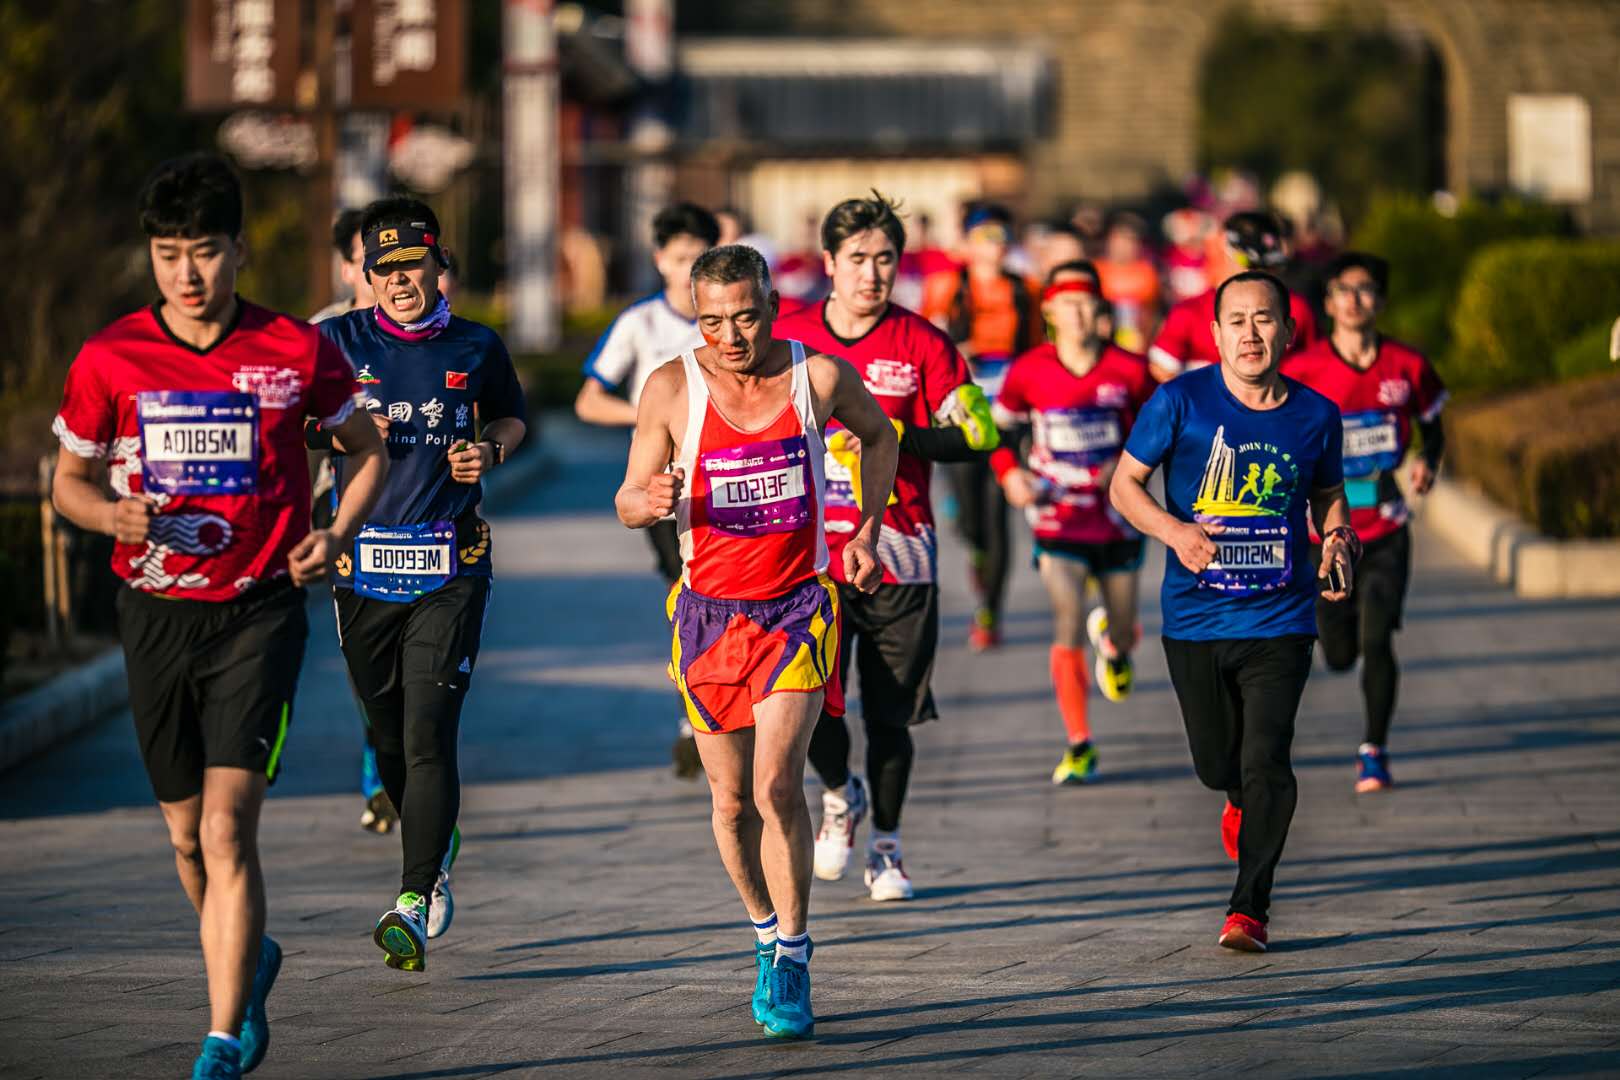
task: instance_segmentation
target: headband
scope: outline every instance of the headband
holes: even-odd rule
[[[1054,283],[1046,286],[1042,293],[1042,302],[1050,300],[1057,296],[1068,293],[1082,293],[1094,295],[1100,295],[1099,290],[1095,282],[1088,278],[1072,279]]]

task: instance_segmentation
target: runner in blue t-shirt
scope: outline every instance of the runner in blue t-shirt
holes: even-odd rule
[[[368,205],[361,225],[365,270],[377,304],[320,323],[320,330],[349,356],[367,407],[384,433],[392,465],[390,478],[349,554],[339,558],[333,584],[340,646],[372,732],[381,779],[400,817],[404,868],[396,904],[377,921],[373,935],[391,967],[421,971],[428,940],[447,930],[453,908],[448,876],[459,849],[457,739],[462,705],[476,665],[492,576],[490,527],[478,514],[483,479],[526,435],[524,396],[506,348],[495,330],[452,314],[438,284],[446,263],[433,210],[416,200],[395,196]],[[350,472],[340,445],[334,459],[337,489],[343,491]]]
[[[1293,329],[1285,285],[1265,272],[1236,274],[1217,290],[1213,329],[1222,362],[1162,385],[1137,417],[1111,485],[1110,500],[1132,526],[1172,548],[1162,588],[1163,639],[1170,675],[1179,700],[1197,774],[1205,786],[1228,793],[1221,829],[1227,852],[1240,866],[1219,944],[1244,951],[1264,951],[1271,886],[1297,800],[1290,758],[1295,718],[1309,669],[1316,631],[1315,604],[1319,590],[1329,602],[1346,599],[1359,546],[1343,491],[1341,418],[1335,403],[1277,371]],[[1320,567],[1311,566],[1307,510],[1326,543]],[[1157,468],[1164,468],[1167,507],[1160,507],[1145,485]],[[1335,566],[1344,580],[1330,580]]]

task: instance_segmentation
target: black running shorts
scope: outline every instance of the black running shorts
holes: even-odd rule
[[[117,596],[118,630],[124,649],[134,723],[148,777],[159,802],[182,801],[201,793],[205,767],[236,767],[264,773],[273,782],[279,770],[308,632],[304,590],[283,579],[258,586],[234,601],[216,602],[164,598],[126,587]]]
[[[842,611],[842,642],[840,660],[846,696],[850,693],[849,673],[852,656],[858,675],[863,720],[869,725],[910,726],[938,718],[930,687],[938,637],[938,586],[933,584],[883,584],[871,595],[841,582],[838,586]]]
[[[1410,527],[1402,527],[1397,531],[1364,544],[1362,556],[1355,568],[1350,602],[1330,602],[1318,597],[1316,608],[1319,632],[1324,639],[1348,635],[1348,641],[1359,641],[1358,624],[1363,621],[1397,630],[1401,628],[1411,572],[1412,548]],[[1313,544],[1312,553],[1313,565],[1320,567],[1321,549]]]
[[[1097,543],[1079,543],[1036,538],[1033,545],[1034,562],[1038,567],[1040,557],[1044,555],[1082,562],[1092,576],[1097,577],[1118,573],[1134,573],[1139,571],[1143,563],[1145,550],[1144,543],[1140,538]]]

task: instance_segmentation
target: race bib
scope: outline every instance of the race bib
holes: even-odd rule
[[[1374,508],[1380,505],[1379,484],[1375,476],[1374,478],[1363,478],[1347,479],[1345,483],[1345,492],[1348,504],[1351,509],[1365,509]]]
[[[825,457],[824,471],[825,479],[825,500],[828,508],[840,508],[859,509],[854,490],[854,473],[851,466],[845,464],[842,458],[846,456],[858,464],[858,455],[838,455],[828,452]],[[833,528],[830,520],[827,524],[828,529]]]
[[[456,529],[452,521],[437,521],[416,525],[390,526],[366,526],[356,539],[353,587],[361,596],[393,602],[409,602],[440,588],[457,574]]]
[[[1392,469],[1399,465],[1404,449],[1401,444],[1398,420],[1394,413],[1373,410],[1344,414],[1343,419],[1343,472],[1348,477],[1361,477]]]
[[[1012,356],[991,354],[973,358],[968,361],[971,376],[976,384],[980,386],[989,400],[994,401],[999,394],[1007,372],[1011,364]]]
[[[1260,593],[1286,588],[1292,577],[1292,545],[1287,524],[1256,524],[1253,519],[1199,516],[1201,521],[1224,526],[1224,530],[1211,538],[1218,549],[1215,558],[1198,576],[1199,586],[1233,594]]]
[[[1042,409],[1034,415],[1035,438],[1056,460],[1089,467],[1102,464],[1116,456],[1124,443],[1118,411],[1104,408]]]
[[[259,458],[259,408],[254,394],[230,391],[145,391],[137,394],[137,411],[142,447],[143,484],[146,490],[173,495],[251,494],[256,490]]]
[[[764,441],[702,454],[698,462],[708,484],[705,497],[706,520],[711,527],[730,535],[749,537],[794,531],[811,524],[813,515],[810,494],[810,465],[807,439],[802,434],[785,439]]]

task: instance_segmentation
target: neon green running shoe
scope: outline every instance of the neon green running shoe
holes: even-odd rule
[[[1077,785],[1089,783],[1096,779],[1098,771],[1098,755],[1096,749],[1088,741],[1066,751],[1052,776],[1052,783],[1058,785]]]
[[[374,942],[391,958],[399,961],[402,969],[405,962],[414,961],[422,966],[405,970],[421,970],[425,967],[427,902],[419,893],[407,892],[399,895],[394,908],[384,913],[377,923],[373,933]]]

